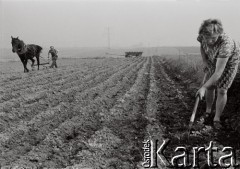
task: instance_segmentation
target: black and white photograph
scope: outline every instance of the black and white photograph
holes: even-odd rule
[[[147,168],[160,169],[223,169],[240,169],[240,4],[240,0],[0,0],[0,169],[143,169]]]

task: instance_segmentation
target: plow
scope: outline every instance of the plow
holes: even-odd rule
[[[42,65],[45,69],[50,63],[50,59],[47,59],[41,56],[40,55],[40,59],[38,60],[40,60],[40,64],[38,65]],[[33,66],[37,66],[36,62]]]

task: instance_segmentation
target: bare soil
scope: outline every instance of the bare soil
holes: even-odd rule
[[[9,66],[1,67],[0,74],[0,161],[2,168],[18,167],[33,168],[68,168],[91,169],[95,168],[118,169],[127,169],[142,168],[141,164],[143,159],[142,141],[152,138],[161,140],[170,139],[171,143],[166,154],[169,158],[173,155],[175,146],[185,146],[189,148],[196,146],[207,146],[212,139],[216,146],[232,146],[239,152],[239,137],[230,132],[217,135],[201,135],[191,136],[190,140],[185,137],[194,102],[194,97],[198,84],[191,82],[191,77],[183,77],[179,80],[180,73],[172,71],[165,65],[169,64],[161,57],[141,57],[137,58],[78,59],[65,59],[59,61],[59,69],[44,69],[32,71],[25,73],[11,66],[21,64],[21,62],[7,63]],[[201,160],[202,164],[207,157],[202,156]],[[200,107],[200,112],[204,109]]]

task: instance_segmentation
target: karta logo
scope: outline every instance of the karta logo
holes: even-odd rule
[[[164,153],[166,150],[170,142],[170,140],[163,140],[162,144],[159,146],[158,144],[159,140],[147,140],[143,142],[143,148],[144,152],[143,157],[144,157],[142,165],[145,168],[156,168],[160,167],[161,169],[164,165],[164,167],[173,168],[181,168],[188,167],[199,168],[199,154],[204,152],[207,157],[207,161],[208,166],[213,168],[216,167],[228,168],[232,166],[233,167],[237,167],[240,165],[236,163],[236,151],[231,147],[224,147],[220,150],[218,147],[214,147],[213,145],[213,141],[210,141],[209,146],[207,147],[194,147],[189,151],[186,147],[180,146],[176,147],[174,151],[175,155],[171,158],[170,159],[166,157]],[[214,160],[214,156],[216,157],[217,153],[221,152],[219,151],[223,152],[218,155],[219,158]],[[190,153],[192,154],[190,159]]]

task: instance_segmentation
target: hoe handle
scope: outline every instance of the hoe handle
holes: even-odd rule
[[[195,102],[195,103],[192,114],[190,121],[192,124],[194,121],[195,117],[197,110],[197,109],[199,102],[200,99],[199,96],[197,96]]]
[[[193,123],[196,115],[197,109],[199,103],[200,97],[198,94],[195,101],[195,104],[193,110],[192,115],[190,119],[190,123]],[[201,86],[205,83],[207,75],[207,74],[206,72],[202,81]]]

